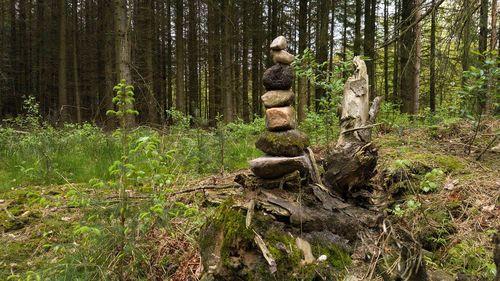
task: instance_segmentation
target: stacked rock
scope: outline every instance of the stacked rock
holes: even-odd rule
[[[309,143],[308,137],[303,133],[295,129],[297,125],[294,108],[292,106],[295,96],[291,89],[294,78],[294,71],[291,65],[295,57],[286,51],[287,45],[287,40],[282,35],[273,40],[270,46],[274,65],[265,71],[263,77],[263,84],[267,91],[261,98],[266,110],[266,123],[267,131],[261,134],[255,146],[267,155],[250,161],[250,167],[253,173],[258,177],[266,179],[273,179],[282,177],[297,170],[301,172],[306,172],[310,167],[308,158],[303,154]]]

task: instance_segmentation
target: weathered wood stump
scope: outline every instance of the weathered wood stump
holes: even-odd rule
[[[371,143],[371,130],[374,125],[381,101],[380,97],[375,98],[371,107],[369,105],[369,82],[365,62],[356,56],[353,61],[355,68],[354,75],[348,78],[345,85],[340,116],[340,122],[341,130],[339,138],[335,146],[333,147],[324,164],[325,172],[324,179],[326,186],[344,196],[348,196],[357,188],[366,188],[369,184],[370,179],[374,176],[378,157],[377,151]]]

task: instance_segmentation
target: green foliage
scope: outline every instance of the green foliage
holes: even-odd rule
[[[425,193],[433,192],[437,191],[440,186],[442,185],[444,178],[444,172],[440,169],[432,169],[432,171],[428,173],[426,173],[420,183],[420,189]]]
[[[488,252],[484,247],[477,246],[471,241],[463,241],[451,247],[448,251],[448,257],[446,261],[446,265],[457,271],[462,271],[475,276],[485,278],[485,280],[492,280],[496,274],[495,265]]]
[[[477,116],[482,114],[482,110],[486,105],[487,101],[493,104],[492,108],[498,111],[500,98],[500,85],[498,82],[500,75],[500,61],[497,50],[490,52],[486,52],[483,54],[477,53],[482,59],[482,64],[478,67],[471,66],[469,70],[463,72],[463,76],[465,82],[462,89],[458,93],[461,104],[461,115],[473,119],[477,119]]]

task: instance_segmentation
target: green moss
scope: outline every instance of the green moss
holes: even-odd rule
[[[415,154],[410,156],[414,160],[422,162],[422,164],[435,168],[440,168],[447,172],[458,172],[462,171],[465,167],[465,165],[460,158],[453,156],[449,155],[445,155],[433,153],[423,153],[419,154]]]
[[[349,254],[346,250],[339,246],[333,243],[331,243],[317,239],[312,243],[312,249],[314,257],[318,257],[322,255],[326,255],[328,263],[336,269],[343,269],[347,266],[351,264],[351,258]]]

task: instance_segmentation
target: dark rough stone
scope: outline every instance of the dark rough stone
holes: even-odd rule
[[[276,90],[289,90],[292,85],[294,77],[294,73],[293,69],[290,65],[280,64],[278,63],[269,68],[264,72],[263,79],[263,84],[267,91]]]
[[[251,171],[257,176],[261,178],[268,179],[272,179],[281,177],[297,170],[302,173],[306,173],[309,169],[309,162],[305,156],[289,157],[264,156],[254,159],[249,162]]]
[[[297,130],[288,130],[290,131],[276,132],[271,132],[267,131],[262,133],[256,143],[255,146],[266,154],[274,156],[289,156],[287,157],[299,156],[303,154],[305,149],[309,144],[309,140],[307,135]]]

